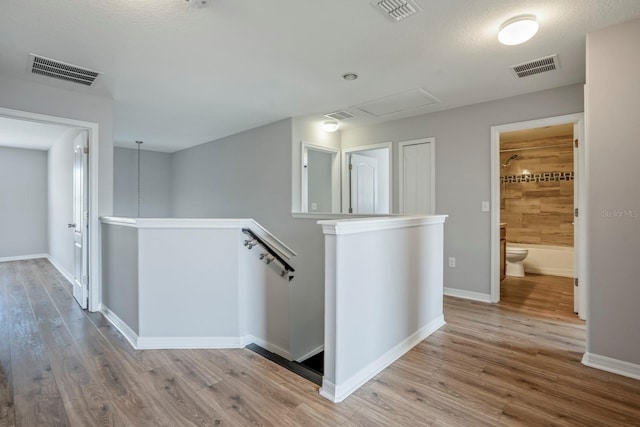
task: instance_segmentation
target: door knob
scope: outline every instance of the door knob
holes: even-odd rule
[[[70,223],[69,225],[68,223],[68,228],[75,228],[76,226],[76,224],[74,224]]]

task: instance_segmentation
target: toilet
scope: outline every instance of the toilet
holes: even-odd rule
[[[506,276],[525,277],[523,261],[527,257],[528,253],[528,249],[513,247],[507,245],[506,250]]]

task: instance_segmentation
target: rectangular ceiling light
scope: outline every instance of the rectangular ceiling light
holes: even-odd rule
[[[31,54],[31,72],[34,74],[45,76],[86,86],[91,86],[97,77],[101,74],[100,72],[84,68],[52,59]]]

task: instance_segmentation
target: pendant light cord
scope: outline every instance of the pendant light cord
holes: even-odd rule
[[[141,151],[140,152],[142,142],[144,141],[136,141],[137,147],[138,145],[137,154],[137,217],[140,218],[141,193],[140,185],[141,181],[141,159],[140,155]]]

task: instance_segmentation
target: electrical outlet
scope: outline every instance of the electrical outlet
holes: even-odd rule
[[[449,267],[454,268],[456,267],[456,258],[454,257],[449,257]]]

